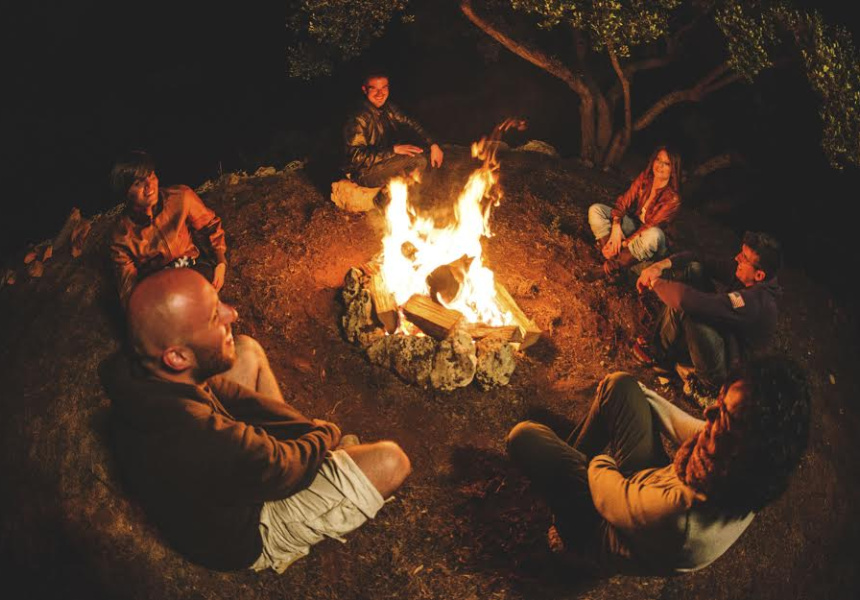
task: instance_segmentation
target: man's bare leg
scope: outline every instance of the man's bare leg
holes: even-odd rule
[[[399,488],[411,471],[411,464],[407,455],[396,443],[389,441],[381,441],[375,443],[350,446],[343,449],[353,460],[373,484],[383,498],[388,498]]]
[[[263,395],[284,401],[283,397],[264,350],[256,340],[246,335],[237,335],[235,341],[237,359],[232,368],[223,374],[224,377],[256,391]]]

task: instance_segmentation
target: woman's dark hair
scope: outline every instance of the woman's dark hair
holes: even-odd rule
[[[754,265],[765,272],[768,279],[776,275],[782,264],[782,253],[781,244],[772,236],[766,233],[760,232],[747,231],[744,234],[742,243],[754,251],[759,257],[758,265]]]
[[[125,153],[118,157],[113,166],[110,176],[110,186],[112,191],[120,200],[125,201],[129,189],[136,180],[146,177],[155,170],[155,163],[147,152],[139,150],[133,150]]]
[[[646,168],[646,175],[649,179],[653,177],[653,165],[660,151],[665,151],[669,158],[671,165],[671,172],[668,187],[673,190],[676,194],[680,194],[681,172],[681,162],[680,155],[667,145],[660,145],[653,151]]]
[[[771,356],[754,359],[743,366],[733,380],[742,380],[746,385],[747,395],[740,404],[740,441],[738,453],[731,459],[726,476],[717,487],[711,497],[722,506],[737,515],[759,510],[779,497],[787,486],[790,475],[799,463],[808,443],[811,399],[810,389],[805,373],[796,362],[786,357]]]

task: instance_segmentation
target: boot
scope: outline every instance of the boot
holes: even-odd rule
[[[616,257],[607,260],[599,267],[588,271],[585,275],[584,279],[590,283],[601,279],[605,279],[613,283],[617,282],[628,268],[637,262],[628,249],[625,246]]]

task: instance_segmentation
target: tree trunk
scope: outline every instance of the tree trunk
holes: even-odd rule
[[[630,83],[619,62],[613,46],[609,43],[607,50],[612,64],[622,88],[624,103],[624,125],[616,134],[610,147],[604,158],[602,165],[605,170],[615,165],[626,152],[630,144],[632,128],[632,119],[630,89]]]
[[[580,157],[586,163],[593,164],[596,158],[597,144],[595,121],[595,98],[587,83],[556,59],[547,55],[540,51],[510,37],[474,11],[470,0],[461,0],[460,5],[461,11],[471,23],[511,52],[565,82],[571,90],[580,97],[580,112],[581,134]],[[601,120],[601,127],[605,129],[605,113]],[[605,100],[603,100],[601,110],[605,108]]]

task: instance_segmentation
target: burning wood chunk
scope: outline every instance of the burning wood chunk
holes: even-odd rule
[[[440,340],[444,339],[455,329],[462,318],[462,314],[458,311],[446,308],[426,296],[416,294],[411,297],[402,308],[408,319],[420,328],[426,334]]]
[[[458,297],[464,280],[474,258],[464,254],[462,257],[448,264],[439,266],[426,278],[431,298],[440,300],[446,303],[450,303]]]
[[[388,333],[393,333],[396,331],[398,322],[398,311],[394,295],[390,292],[385,284],[381,274],[377,273],[371,276],[369,289],[376,315]]]
[[[497,302],[503,311],[509,311],[513,316],[516,323],[520,330],[522,337],[522,341],[520,345],[520,350],[523,350],[538,341],[542,332],[522,311],[502,284],[496,281],[495,285]]]
[[[430,380],[433,387],[444,391],[448,391],[469,385],[475,377],[477,362],[475,343],[469,335],[462,331],[457,331],[450,337],[439,343],[433,364]]]
[[[477,364],[475,378],[480,386],[484,390],[508,384],[516,366],[514,345],[498,338],[488,337],[478,342],[476,346]]]
[[[471,337],[477,341],[486,338],[498,339],[504,342],[522,343],[522,329],[517,325],[497,326],[492,326],[481,323],[472,324],[468,323],[462,327]]]

